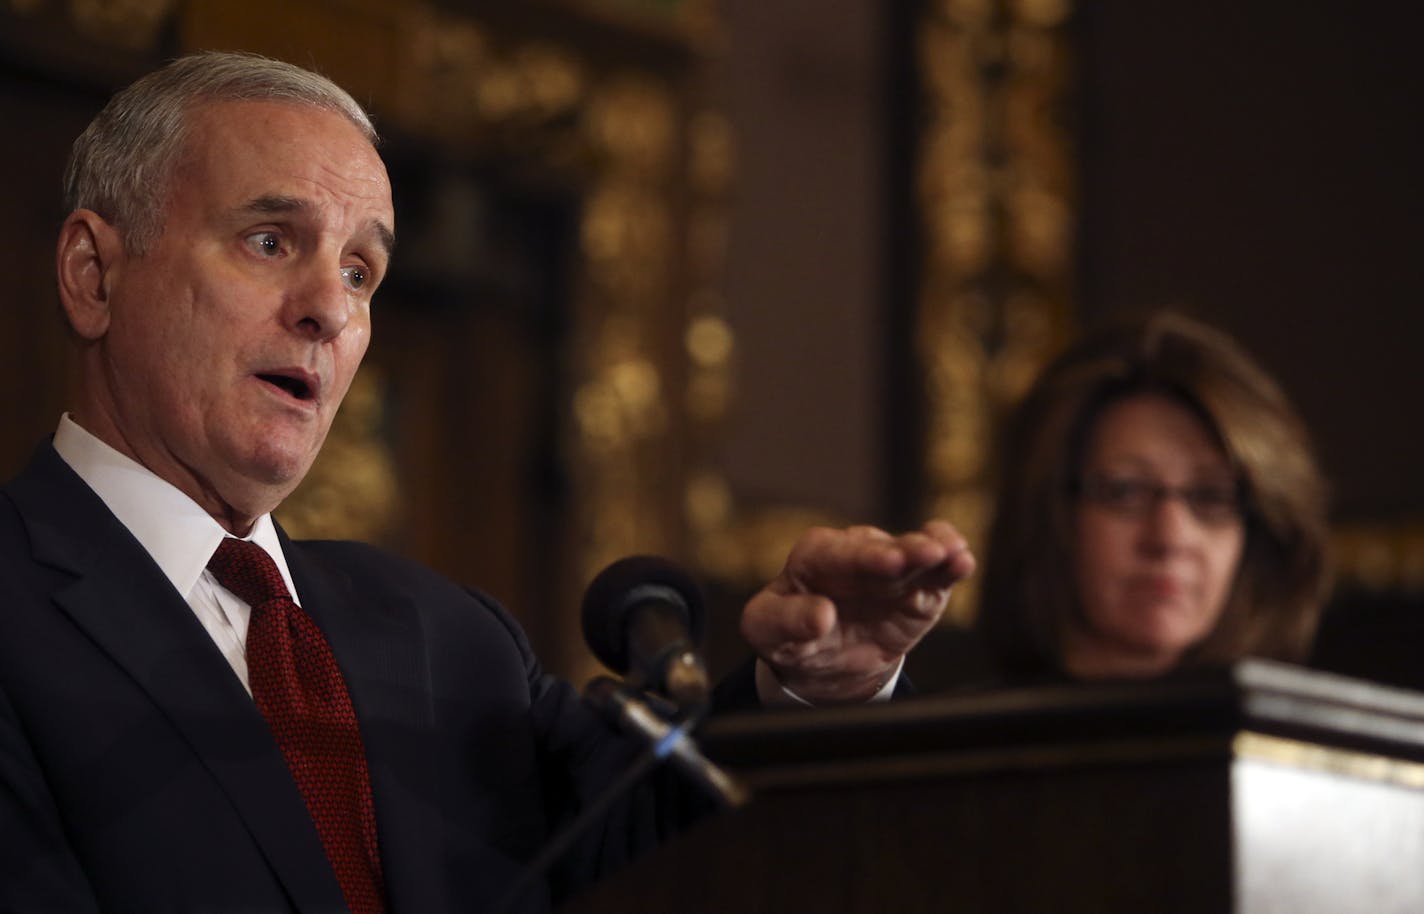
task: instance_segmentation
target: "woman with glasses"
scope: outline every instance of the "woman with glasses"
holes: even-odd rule
[[[1194,664],[1225,662],[1248,655],[1295,661],[1305,659],[1329,584],[1324,486],[1302,424],[1277,384],[1226,335],[1176,314],[1160,313],[1116,325],[1086,338],[1056,360],[1036,382],[1010,425],[977,625],[1005,679],[1151,677]]]

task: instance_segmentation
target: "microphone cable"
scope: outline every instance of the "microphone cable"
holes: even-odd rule
[[[630,687],[607,677],[596,677],[585,689],[584,697],[606,720],[611,717],[620,729],[641,739],[646,745],[631,764],[551,839],[527,865],[490,910],[491,914],[517,914],[517,905],[546,876],[549,869],[592,827],[605,817],[613,805],[663,762],[672,761],[675,768],[712,795],[721,805],[733,808],[744,804],[750,798],[747,789],[700,753],[690,734],[705,714],[705,706],[694,707],[668,722]]]

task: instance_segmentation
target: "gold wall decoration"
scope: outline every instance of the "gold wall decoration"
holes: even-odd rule
[[[748,503],[739,499],[718,464],[719,445],[728,411],[737,394],[737,336],[728,316],[722,285],[729,232],[729,200],[737,167],[737,139],[732,124],[717,102],[718,87],[724,85],[725,37],[708,1],[697,15],[709,27],[702,32],[700,78],[703,88],[687,125],[688,204],[684,221],[687,281],[686,324],[683,340],[686,380],[683,406],[689,466],[683,496],[682,518],[696,568],[732,595],[758,587],[778,574],[794,541],[811,525],[842,525],[844,520],[810,506]]]
[[[401,118],[424,134],[450,141],[535,154],[538,165],[564,167],[575,137],[571,131],[552,128],[561,119],[575,117],[585,103],[589,77],[585,63],[575,49],[536,39],[514,43],[496,38],[479,22],[426,12],[412,16],[398,55],[406,62],[397,103]]]
[[[1065,115],[1073,85],[1071,44],[1065,28],[1070,11],[1067,0],[943,0],[927,4],[917,27],[917,65],[923,105],[920,113],[916,197],[923,243],[916,340],[927,396],[925,457],[926,514],[951,518],[975,547],[982,547],[991,518],[995,428],[1072,328],[1074,149]],[[954,600],[952,621],[967,622],[975,608],[973,580]]]
[[[676,465],[674,398],[682,374],[669,355],[669,334],[676,334],[682,320],[671,284],[680,251],[671,202],[680,124],[674,94],[654,80],[638,74],[621,74],[595,87],[583,115],[583,131],[597,167],[587,192],[580,231],[584,280],[574,311],[574,454],[581,523],[587,534],[580,557],[580,577],[587,579],[612,560],[632,552],[663,551],[677,546],[681,536],[668,509],[669,491],[677,492],[681,468]]]
[[[1065,113],[1072,86],[1072,56],[1066,26],[1071,10],[1067,0],[940,0],[924,4],[914,28],[920,98],[914,198],[922,243],[915,335],[926,401],[923,515],[949,517],[980,547],[991,517],[992,439],[1001,415],[1017,400],[1072,327],[1074,151]],[[777,573],[793,540],[810,525],[843,525],[847,520],[809,506],[739,504],[710,457],[697,463],[689,476],[686,514],[699,567],[736,589],[755,586]],[[689,438],[696,456],[712,454],[725,404],[735,393],[735,338],[721,323],[722,303],[713,283],[699,289],[694,273],[690,319],[705,335],[689,337]],[[706,200],[708,213],[724,215],[725,186],[712,181],[701,187],[693,169],[690,263],[699,264],[699,200]],[[714,160],[732,161],[731,140],[712,130],[704,141]],[[966,622],[975,607],[972,579],[954,600],[955,621]],[[713,221],[706,233],[717,258],[720,226]]]
[[[718,7],[720,0],[563,0],[563,6],[627,28],[673,36],[704,52],[721,34],[722,19]]]
[[[0,10],[7,9],[21,16],[49,19],[51,23],[62,23],[83,38],[122,52],[151,52],[156,51],[165,28],[173,21],[179,5],[177,0],[2,0]]]
[[[1424,522],[1391,524],[1359,523],[1337,525],[1332,538],[1337,587],[1413,600],[1424,599]]]
[[[294,495],[283,503],[277,514],[286,531],[296,539],[341,537],[378,542],[390,527],[397,510],[399,493],[393,455],[381,434],[385,381],[373,367],[367,365],[356,375],[329,432],[319,458]]]
[[[697,568],[726,583],[739,580],[746,570],[747,542],[738,529],[739,505],[715,458],[717,441],[735,392],[736,334],[728,318],[721,284],[729,231],[727,199],[736,167],[736,138],[729,119],[706,99],[691,120],[689,135],[689,205],[687,218],[688,322],[683,342],[688,366],[686,405],[691,466],[685,485],[683,510]],[[711,61],[705,63],[704,79],[715,79],[718,71]]]
[[[176,5],[176,0],[67,0],[68,15],[78,30],[88,36],[129,50],[145,50],[155,47],[162,26],[170,19]]]
[[[739,499],[719,465],[719,449],[727,413],[739,391],[736,386],[738,335],[729,319],[723,285],[729,230],[729,200],[737,169],[738,139],[722,103],[729,38],[716,0],[685,0],[666,6],[696,52],[695,67],[686,92],[680,155],[684,178],[681,204],[674,210],[680,250],[681,331],[675,363],[680,366],[680,386],[670,392],[669,404],[679,421],[675,446],[683,467],[680,498],[673,516],[681,554],[685,552],[698,572],[731,594],[760,584],[778,573],[792,541],[811,524],[837,522],[823,512],[801,506],[753,505]],[[640,6],[640,0],[629,2],[595,0],[584,7]]]

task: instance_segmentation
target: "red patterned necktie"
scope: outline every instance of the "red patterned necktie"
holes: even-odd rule
[[[264,549],[250,542],[225,536],[207,567],[223,586],[252,606],[246,648],[252,696],[270,727],[315,824],[326,853],[335,870],[347,906],[357,914],[376,914],[385,910],[372,795],[362,740],[347,687],[326,639],[310,617],[291,598],[278,568]]]

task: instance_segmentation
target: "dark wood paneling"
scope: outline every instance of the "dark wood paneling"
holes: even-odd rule
[[[56,81],[25,67],[11,65],[0,58],[0,122],[6,125],[7,137],[0,145],[0,173],[5,176],[4,202],[0,206],[0,276],[5,276],[6,288],[0,315],[0,389],[3,393],[3,422],[0,426],[0,478],[8,479],[23,465],[39,442],[52,432],[68,400],[70,351],[54,285],[55,234],[62,220],[61,175],[70,144],[102,104],[104,95]]]
[[[1145,3],[1109,0],[1080,4],[1083,75],[1083,315],[1089,320],[1123,309],[1179,304],[1234,333],[1281,379],[1311,425],[1336,492],[1337,516],[1346,520],[1393,520],[1424,515],[1424,437],[1413,406],[1424,387],[1418,348],[1424,337],[1424,272],[1418,252],[1424,241],[1424,117],[1424,75],[1418,48],[1424,14],[1415,4],[1251,2]]]

